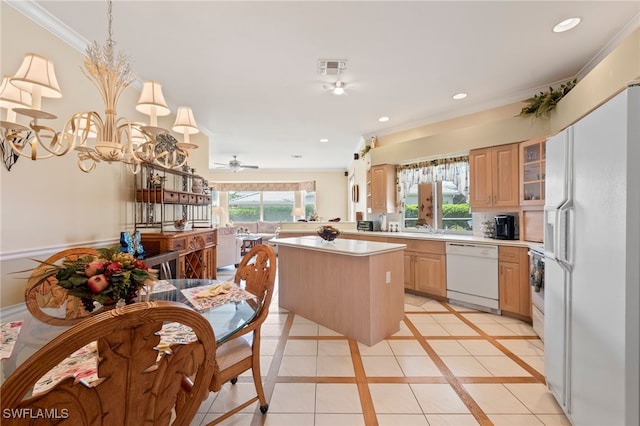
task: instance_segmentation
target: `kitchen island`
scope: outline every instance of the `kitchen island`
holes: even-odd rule
[[[404,310],[404,291],[403,278],[404,274],[403,251],[407,245],[354,240],[339,238],[332,242],[326,242],[315,236],[290,238],[277,238],[270,241],[278,245],[279,306],[369,346],[376,344],[399,330]]]

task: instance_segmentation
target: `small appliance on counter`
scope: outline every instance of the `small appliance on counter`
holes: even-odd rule
[[[378,221],[360,220],[358,221],[357,222],[356,229],[359,231],[379,231],[380,229],[380,224]]]
[[[515,238],[515,217],[512,215],[497,215],[494,219],[495,224],[494,237],[495,239],[514,240]]]

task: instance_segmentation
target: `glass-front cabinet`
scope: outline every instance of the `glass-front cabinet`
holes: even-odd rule
[[[520,143],[520,158],[521,172],[520,180],[521,184],[520,195],[520,204],[524,206],[529,205],[544,205],[545,193],[544,194],[545,184],[545,164],[546,160],[545,139],[542,138]]]

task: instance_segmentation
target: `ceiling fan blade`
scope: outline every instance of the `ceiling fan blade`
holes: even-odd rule
[[[259,167],[260,166],[254,165],[248,165],[242,164],[241,167],[244,168],[258,169]]]
[[[214,162],[214,164],[224,166],[228,166],[228,163],[222,163]]]

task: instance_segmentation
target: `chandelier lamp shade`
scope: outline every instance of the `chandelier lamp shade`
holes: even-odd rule
[[[17,115],[13,108],[31,108],[32,102],[31,92],[20,89],[9,83],[9,77],[5,76],[0,85],[0,108],[7,109],[5,125],[13,124],[17,125]]]
[[[11,84],[20,89],[30,92],[32,96],[32,108],[35,110],[41,110],[41,97],[56,98],[61,98],[62,94],[54,70],[54,64],[46,58],[40,55],[33,53],[26,54],[22,63],[16,74],[11,79]]]
[[[159,155],[164,157],[163,166],[177,167],[185,163],[188,154],[184,149],[197,146],[188,143],[182,147],[175,143],[158,147],[157,135],[167,135],[168,131],[157,126],[157,117],[171,114],[162,92],[162,87],[157,81],[145,81],[136,110],[150,116],[149,126],[117,115],[117,104],[122,94],[136,78],[131,67],[131,61],[126,54],[114,50],[115,42],[112,37],[112,0],[108,0],[108,37],[104,46],[94,42],[86,48],[82,72],[97,88],[104,104],[104,114],[88,111],[75,113],[66,122],[62,130],[58,131],[40,124],[38,120],[58,118],[52,114],[41,110],[42,97],[61,98],[62,93],[56,78],[53,62],[42,56],[34,53],[27,53],[17,73],[3,82],[0,88],[1,107],[8,109],[7,120],[1,122],[4,152],[5,139],[9,142],[14,153],[35,160],[64,155],[72,149],[77,151],[79,170],[89,173],[101,162],[118,162],[126,164],[132,173],[138,173],[141,161],[156,162]],[[193,134],[199,132],[189,108],[190,125],[175,121],[182,134]],[[19,125],[16,121],[14,112],[32,118],[29,127]],[[167,162],[166,158],[180,158],[179,162]],[[26,143],[27,135],[34,135],[30,143]]]
[[[9,172],[20,156],[13,151],[21,151],[26,143],[31,139],[33,135],[29,128],[17,123],[17,115],[13,108],[30,108],[32,100],[31,94],[27,91],[20,89],[9,83],[9,77],[5,76],[0,85],[0,108],[7,110],[5,119],[0,122],[1,137],[0,144],[0,148],[2,152],[3,161]]]
[[[191,107],[179,106],[176,115],[176,119],[172,128],[174,131],[183,135],[183,142],[177,144],[179,148],[188,149],[196,148],[198,146],[190,143],[189,137],[190,135],[200,133],[194,118]]]
[[[149,126],[145,126],[145,131],[155,134],[165,132],[167,130],[157,127],[157,117],[169,115],[171,111],[167,105],[162,92],[162,85],[155,81],[144,81],[143,88],[135,110],[137,110],[146,115],[150,116]]]

